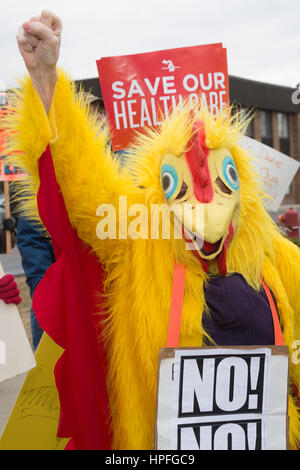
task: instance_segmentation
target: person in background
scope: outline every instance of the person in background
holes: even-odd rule
[[[20,292],[16,282],[13,274],[5,274],[0,280],[0,299],[4,301],[7,304],[13,303],[13,304],[17,305],[23,300],[20,296]],[[15,217],[12,215],[6,218],[2,219],[2,223],[0,229],[0,254],[7,254],[6,239],[6,231],[11,231],[11,245],[13,249],[16,243],[16,231],[17,221]]]
[[[55,259],[54,252],[52,246],[51,240],[42,226],[38,226],[34,221],[28,219],[21,214],[18,219],[17,234],[17,246],[21,256],[22,264],[26,277],[26,282],[30,290],[31,300],[38,284],[43,277],[48,268],[54,263]],[[30,319],[33,347],[35,352],[37,348],[43,333],[43,331],[40,327],[32,307],[31,306]]]
[[[5,218],[1,220],[0,225],[0,254],[7,254],[6,233],[6,231],[10,231],[11,235],[11,248],[13,249],[16,243],[16,234],[17,220],[14,216],[10,215],[12,216]]]

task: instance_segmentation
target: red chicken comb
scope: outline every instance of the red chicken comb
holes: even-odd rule
[[[193,128],[193,133],[188,143],[188,149],[185,154],[193,179],[195,197],[202,203],[209,203],[213,197],[213,190],[208,165],[208,160],[209,150],[206,145],[205,127],[203,121],[199,120],[195,120]]]

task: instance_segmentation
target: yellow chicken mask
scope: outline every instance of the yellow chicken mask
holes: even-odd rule
[[[161,165],[161,183],[167,203],[172,207],[177,228],[191,246],[194,253],[201,263],[204,270],[208,272],[208,266],[210,261],[218,257],[218,266],[221,273],[226,275],[226,250],[236,231],[238,224],[240,200],[239,185],[239,178],[236,166],[228,148],[210,149],[206,148],[204,123],[197,120],[194,126],[194,133],[188,145],[189,150],[179,157],[169,154],[163,157]],[[201,210],[197,218],[196,210],[200,206]],[[184,212],[184,223],[180,223]],[[188,206],[189,210],[185,210]]]

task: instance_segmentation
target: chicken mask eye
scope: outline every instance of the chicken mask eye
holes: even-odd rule
[[[226,181],[230,187],[234,190],[238,190],[239,186],[239,179],[237,169],[233,160],[231,157],[228,156],[224,159],[222,169],[223,167],[223,175]]]
[[[161,169],[161,182],[164,193],[167,200],[171,198],[174,193],[175,192],[178,185],[178,176],[176,170],[170,165],[163,165]]]

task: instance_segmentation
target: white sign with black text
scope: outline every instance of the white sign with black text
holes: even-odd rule
[[[273,148],[268,146],[249,137],[243,136],[240,140],[240,145],[251,154],[253,158],[252,162],[256,170],[265,192],[270,198],[265,199],[264,203],[267,210],[276,212],[282,203],[284,197],[289,190],[289,187],[299,168],[300,164],[297,160],[286,155]]]
[[[288,385],[288,350],[284,347],[265,347],[174,349],[161,349],[159,375],[156,432],[156,448],[162,450],[172,449],[181,450],[249,450],[286,449],[288,432],[287,421]]]

